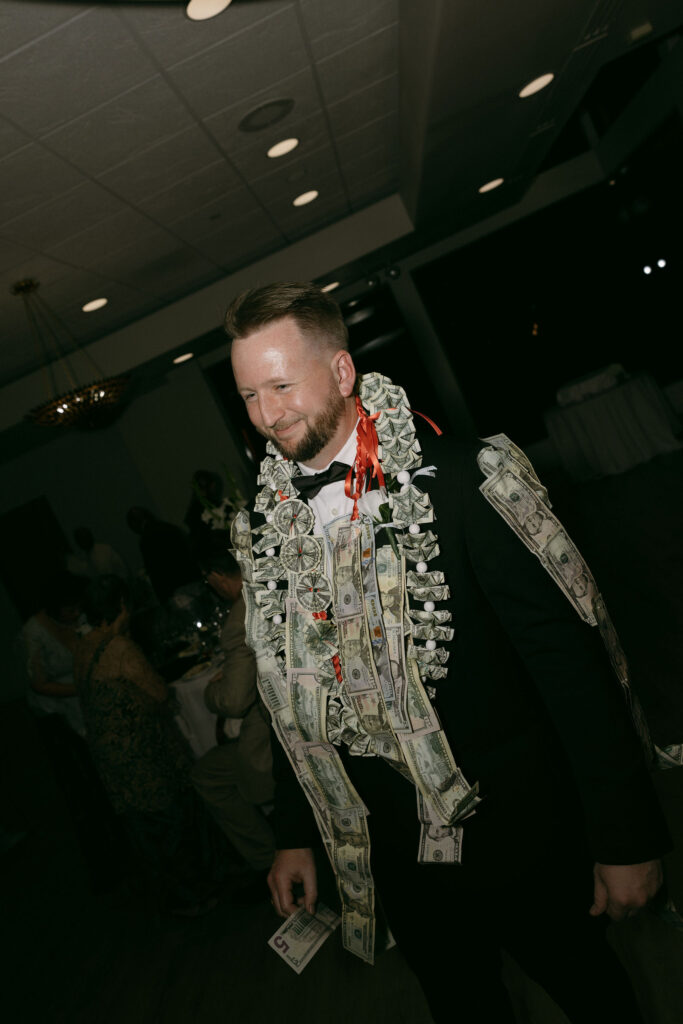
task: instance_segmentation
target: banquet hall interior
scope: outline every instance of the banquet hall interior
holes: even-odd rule
[[[183,916],[164,913],[127,872],[128,851],[101,783],[30,707],[25,624],[39,617],[50,581],[108,573],[125,577],[133,635],[177,698],[179,728],[197,759],[216,744],[216,720],[202,700],[225,609],[206,583],[206,535],[255,495],[263,442],[249,422],[230,369],[223,317],[230,300],[247,288],[279,280],[315,281],[340,304],[358,372],[380,371],[405,387],[412,405],[457,439],[506,434],[528,454],[561,520],[595,574],[629,660],[632,682],[659,748],[683,744],[683,351],[678,336],[683,226],[683,3],[679,0],[525,0],[485,10],[479,0],[119,0],[4,0],[0,5],[0,630],[0,815],[2,914],[5,930],[3,1005],[15,1020],[79,1024],[170,1024],[313,1019],[429,1024],[428,1007],[398,948],[386,950],[371,969],[343,952],[337,930],[298,976],[267,945],[279,923],[267,898],[239,900],[233,877],[223,878],[210,912]],[[646,913],[611,931],[611,940],[632,979],[646,1024],[679,1024],[683,995],[683,923],[672,910]],[[653,777],[676,847],[666,858],[669,897],[683,909],[683,766]],[[503,970],[520,1023],[560,1024],[567,1019],[508,956]],[[145,545],[143,520],[159,534],[156,555]]]

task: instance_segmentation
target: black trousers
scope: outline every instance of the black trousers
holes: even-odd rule
[[[490,1021],[511,1024],[515,1020],[510,999],[501,979],[501,947],[506,949],[529,976],[544,988],[573,1024],[603,1024],[616,1019],[622,1024],[643,1024],[627,975],[605,938],[605,918],[592,919],[588,913],[593,894],[592,863],[579,841],[559,843],[550,834],[543,850],[533,849],[520,858],[520,845],[524,845],[524,821],[498,850],[487,848],[492,836],[483,814],[466,821],[462,865],[421,865],[417,863],[419,828],[413,787],[380,761],[365,759],[354,780],[370,810],[369,826],[372,846],[372,867],[379,899],[397,944],[422,985],[436,1024]]]

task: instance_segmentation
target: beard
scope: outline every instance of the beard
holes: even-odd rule
[[[344,414],[345,401],[338,391],[331,391],[328,397],[323,411],[314,419],[309,420],[305,434],[299,441],[289,444],[278,439],[277,432],[273,430],[263,431],[264,434],[286,458],[301,462],[308,462],[321,452],[332,439]]]

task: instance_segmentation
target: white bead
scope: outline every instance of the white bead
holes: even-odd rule
[[[435,609],[435,605],[434,601],[429,600],[431,601],[425,601],[424,604],[424,610],[428,612],[433,612]]]
[[[420,528],[418,524],[414,523],[409,526],[409,533],[413,535],[419,534],[420,530]]]
[[[410,473],[406,470],[402,470],[397,475],[397,481],[401,484],[408,484],[410,480]]]
[[[425,644],[426,651],[427,650],[432,651],[436,649],[436,641],[434,640],[427,640]]]
[[[278,625],[282,623],[283,619],[281,614],[277,614],[275,615],[274,615],[272,620],[274,624]]]
[[[271,557],[275,556],[275,549],[271,547],[266,550],[266,556]]]
[[[275,590],[277,587],[277,582],[274,580],[269,580],[267,583],[267,589],[270,590]]]
[[[266,520],[269,524],[273,522],[273,514],[271,513],[267,513],[266,516]]]
[[[424,561],[419,561],[416,566],[416,571],[421,574],[426,573],[428,569],[427,563]]]

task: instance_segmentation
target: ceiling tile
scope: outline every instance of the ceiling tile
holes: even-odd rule
[[[315,59],[320,60],[363,40],[373,33],[398,21],[398,0],[345,0],[343,4],[336,0],[300,0],[302,14]]]
[[[399,169],[396,165],[385,167],[373,174],[361,174],[361,168],[357,167],[358,175],[347,181],[349,194],[352,206],[355,211],[398,191],[399,183]]]
[[[6,236],[26,243],[39,250],[46,251],[75,235],[122,210],[124,204],[110,193],[93,182],[85,182],[51,202],[46,203],[3,225],[3,231]]]
[[[4,57],[12,52],[49,32],[70,19],[84,16],[83,3],[28,3],[24,0],[4,0],[0,6],[0,57]]]
[[[192,215],[197,209],[225,196],[226,192],[234,190],[235,174],[223,158],[193,174],[189,175],[168,188],[144,199],[138,201],[139,208],[150,216],[164,223],[170,223]]]
[[[391,26],[366,38],[345,50],[318,62],[317,67],[318,74],[325,100],[329,105],[335,103],[355,92],[398,71],[398,37],[397,26]]]
[[[376,163],[378,169],[383,165],[396,163],[398,158],[399,128],[398,115],[394,114],[370,123],[357,130],[339,138],[336,144],[343,175],[359,160]]]
[[[51,254],[75,266],[86,268],[96,266],[100,259],[107,254],[119,250],[129,244],[131,239],[136,239],[136,244],[141,245],[146,238],[159,236],[159,232],[156,226],[141,214],[128,207],[123,207],[120,212],[99,222],[50,249]]]
[[[44,133],[131,88],[154,74],[156,69],[113,12],[103,7],[98,7],[75,19],[0,63],[0,88],[5,116],[36,134]]]
[[[398,112],[398,75],[392,75],[363,89],[328,107],[328,112],[332,128],[336,135],[342,136],[354,131],[364,124]]]
[[[245,265],[263,255],[265,251],[275,249],[286,240],[265,213],[260,210],[248,217],[234,218],[230,224],[226,224],[218,231],[202,239],[198,246],[205,255],[223,268],[233,267],[236,261],[241,261],[241,265]]]
[[[252,183],[251,187],[255,195],[268,207],[277,202],[290,207],[294,198],[304,192],[314,189],[320,191],[334,180],[334,190],[344,191],[339,176],[335,152],[331,145],[326,145],[303,158],[292,162],[280,170],[276,170]]]
[[[351,211],[347,195],[344,191],[333,192],[328,189],[323,189],[318,200],[306,207],[285,212],[278,220],[278,224],[287,237],[291,241],[304,237],[313,232],[321,229],[347,216]]]
[[[235,3],[221,15],[205,21],[192,21],[186,17],[184,8],[179,4],[173,9],[168,7],[156,8],[152,4],[127,7],[123,18],[161,64],[167,67],[191,57],[249,29],[265,19],[281,13],[283,8],[293,6],[280,0],[259,0],[259,3]]]
[[[167,189],[191,175],[215,163],[220,153],[199,126],[194,126],[150,148],[101,175],[100,180],[115,192],[131,202],[136,203]],[[227,163],[223,166],[227,186],[232,181],[236,186],[240,181]]]
[[[308,60],[295,11],[290,6],[239,35],[171,68],[168,72],[195,112],[202,117],[207,117],[249,96],[263,88],[265,82],[276,82],[308,66]]]
[[[288,120],[285,127],[280,128],[277,132],[271,130],[268,138],[266,132],[256,134],[258,141],[248,148],[231,153],[231,161],[242,174],[249,183],[273,175],[285,177],[290,167],[300,161],[305,160],[322,147],[330,145],[330,135],[326,119],[322,114],[315,114],[303,120],[292,122]],[[270,146],[288,137],[299,138],[299,145],[290,153],[275,159],[267,157],[267,151]]]
[[[239,188],[213,200],[206,204],[201,204],[201,196],[197,196],[197,205],[193,213],[174,220],[168,225],[170,231],[190,244],[196,244],[202,239],[217,232],[237,220],[242,220],[248,217],[256,217],[263,212],[256,200],[246,188]]]
[[[43,142],[85,171],[97,175],[167,137],[174,135],[192,123],[192,118],[169,85],[160,75],[130,90],[130,91],[66,124],[43,138]]]
[[[0,225],[7,220],[35,207],[82,183],[84,179],[78,172],[63,161],[35,143],[18,151],[0,162]]]
[[[0,153],[3,158],[27,145],[32,141],[30,137],[24,134],[3,118],[0,118]]]
[[[92,258],[90,265],[98,273],[140,288],[135,279],[138,274],[145,265],[155,262],[177,252],[179,245],[178,240],[165,231],[154,229],[142,236],[133,232],[122,232],[120,237],[124,244],[109,248],[103,247],[99,253]]]
[[[216,264],[197,253],[184,249],[178,249],[173,253],[147,264],[131,283],[142,289],[167,300],[172,301],[209,284],[222,276],[222,271]]]
[[[316,114],[321,115],[321,105],[312,71],[309,67],[287,78],[274,82],[266,88],[246,97],[241,97],[239,101],[205,119],[206,126],[219,143],[231,157],[235,152],[252,148],[262,140],[265,148],[289,134],[291,125]],[[257,132],[246,132],[238,130],[241,120],[252,110],[276,99],[293,99],[294,106],[290,114],[273,126]]]
[[[6,269],[25,261],[30,258],[32,254],[32,250],[25,246],[21,246],[10,240],[5,238],[0,238],[0,273]]]

